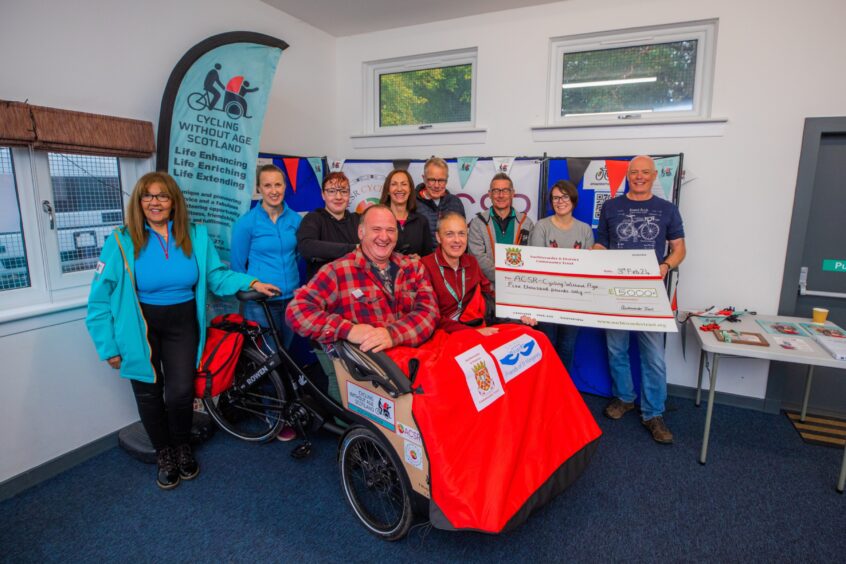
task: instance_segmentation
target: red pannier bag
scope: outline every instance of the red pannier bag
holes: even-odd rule
[[[259,325],[251,321],[246,321],[240,314],[226,314],[215,317],[207,330],[206,341],[201,360],[195,379],[195,397],[199,398],[216,396],[226,390],[232,385],[236,365],[244,343],[244,334],[250,329],[257,329]]]

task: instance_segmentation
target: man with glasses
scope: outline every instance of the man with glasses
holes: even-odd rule
[[[304,217],[297,233],[297,248],[299,253],[307,262],[307,275],[310,280],[322,266],[354,250],[359,242],[358,237],[359,214],[347,210],[350,199],[350,183],[344,172],[332,172],[324,178],[322,186],[322,197],[326,206],[310,212]]]
[[[432,157],[425,163],[423,176],[424,184],[418,185],[417,204],[417,213],[425,217],[428,221],[433,241],[433,246],[438,246],[435,237],[439,219],[449,212],[454,212],[466,217],[464,208],[460,198],[450,193],[446,188],[448,180],[448,165],[442,158]]]
[[[678,208],[671,202],[653,195],[652,190],[657,174],[654,161],[649,156],[637,156],[630,162],[627,173],[628,191],[625,195],[610,199],[602,206],[594,249],[654,249],[662,278],[680,265],[686,254],[683,224]],[[663,421],[664,406],[667,393],[666,370],[663,347],[664,333],[657,332],[606,330],[609,364],[614,398],[604,410],[604,415],[616,421],[635,408],[634,402],[636,398],[629,359],[629,335],[636,335],[639,345],[641,369],[641,411],[642,423],[650,432],[655,441],[662,444],[671,444],[674,437]]]
[[[488,193],[492,204],[489,210],[477,213],[469,225],[468,246],[469,252],[476,257],[485,275],[494,286],[495,284],[495,262],[494,258],[495,244],[526,245],[533,226],[532,220],[523,212],[517,212],[513,207],[514,191],[513,182],[506,173],[498,173],[492,178]]]

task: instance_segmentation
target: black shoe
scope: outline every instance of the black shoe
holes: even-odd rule
[[[180,477],[184,480],[190,480],[196,477],[199,473],[199,466],[193,455],[191,447],[189,444],[184,444],[176,447],[176,458]]]
[[[157,485],[162,489],[168,490],[174,488],[180,484],[180,475],[176,460],[174,449],[170,447],[167,447],[157,451],[157,464],[158,468],[157,481]]]

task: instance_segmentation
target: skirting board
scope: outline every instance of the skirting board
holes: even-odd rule
[[[8,479],[0,484],[0,501],[8,499],[34,486],[78,465],[87,460],[118,445],[118,430],[101,438],[55,458],[23,473]]]

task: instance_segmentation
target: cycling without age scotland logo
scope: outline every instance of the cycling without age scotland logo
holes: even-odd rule
[[[347,396],[349,408],[353,411],[360,414],[395,432],[395,405],[393,401],[382,397],[351,382],[347,382]]]
[[[536,364],[541,360],[542,356],[541,348],[537,342],[533,337],[524,334],[494,350],[492,352],[499,365],[506,383]]]

